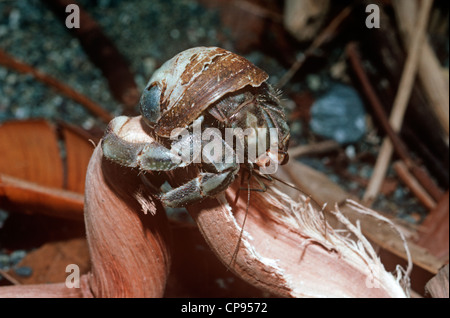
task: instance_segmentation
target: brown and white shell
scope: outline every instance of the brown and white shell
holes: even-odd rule
[[[161,93],[159,102],[161,115],[154,125],[154,132],[161,137],[169,137],[171,132],[175,128],[187,126],[200,116],[203,111],[226,94],[239,90],[247,86],[258,87],[269,78],[267,73],[257,67],[243,57],[218,47],[195,47],[182,52],[166,62],[154,73],[147,85],[147,89],[155,85],[159,86]]]

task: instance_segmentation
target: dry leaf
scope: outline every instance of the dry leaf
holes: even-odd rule
[[[85,237],[77,238],[65,241],[52,242],[45,244],[38,249],[31,252],[17,265],[17,268],[26,266],[32,268],[32,274],[28,277],[24,277],[16,274],[14,270],[10,270],[10,275],[23,284],[38,284],[57,283],[64,282],[69,274],[65,272],[68,264],[76,264],[80,270],[80,275],[87,273],[90,268],[88,246]]]
[[[26,121],[14,121],[5,123],[0,126],[0,184],[0,200],[2,207],[16,211],[38,212],[50,215],[78,219],[82,218],[84,182],[88,162],[93,150],[93,146],[89,141],[89,136],[80,132],[76,129],[64,124],[59,128],[45,120],[28,120]]]

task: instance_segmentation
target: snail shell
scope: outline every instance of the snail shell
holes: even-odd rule
[[[141,99],[141,112],[147,114],[146,121],[154,130],[157,135],[163,137],[169,137],[172,130],[179,127],[185,127],[194,121],[209,106],[228,93],[234,92],[247,86],[258,87],[269,78],[267,73],[257,67],[243,57],[218,47],[196,47],[182,52],[166,62],[151,77]]]

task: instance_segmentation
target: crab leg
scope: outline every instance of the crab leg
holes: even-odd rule
[[[184,184],[161,195],[160,197],[163,204],[169,207],[178,207],[197,202],[207,197],[213,196],[225,190],[233,181],[239,170],[239,163],[232,159],[228,164],[225,159],[226,154],[233,156],[235,156],[235,153],[231,147],[221,138],[221,144],[225,151],[222,155],[221,160],[216,160],[221,158],[215,158],[206,152],[203,152],[203,160],[202,167],[205,171],[198,174],[198,176]]]
[[[163,204],[164,205],[170,207],[177,207],[184,206],[214,195],[223,191],[232,183],[239,168],[237,165],[237,169],[221,173],[200,173],[199,176],[191,180],[185,184],[179,187],[162,194],[160,198]]]

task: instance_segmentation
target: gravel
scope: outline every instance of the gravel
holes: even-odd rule
[[[213,10],[207,10],[194,1],[182,0],[136,1],[78,1],[102,27],[104,32],[111,38],[129,63],[139,89],[143,88],[151,74],[157,66],[180,51],[193,46],[216,45],[226,46],[226,43],[219,43],[218,37],[219,33],[225,40],[227,31],[222,30],[218,13]],[[89,97],[115,115],[121,114],[122,106],[113,99],[108,89],[107,83],[98,69],[91,63],[76,39],[72,37],[62,22],[55,18],[52,12],[38,0],[27,1],[0,1],[0,47],[8,54],[59,80],[83,94]],[[91,115],[81,106],[69,99],[58,94],[48,87],[34,80],[32,76],[21,74],[0,66],[0,123],[11,119],[44,118],[52,120],[61,119],[81,126],[88,129],[95,125],[103,125],[97,120],[92,120]]]

